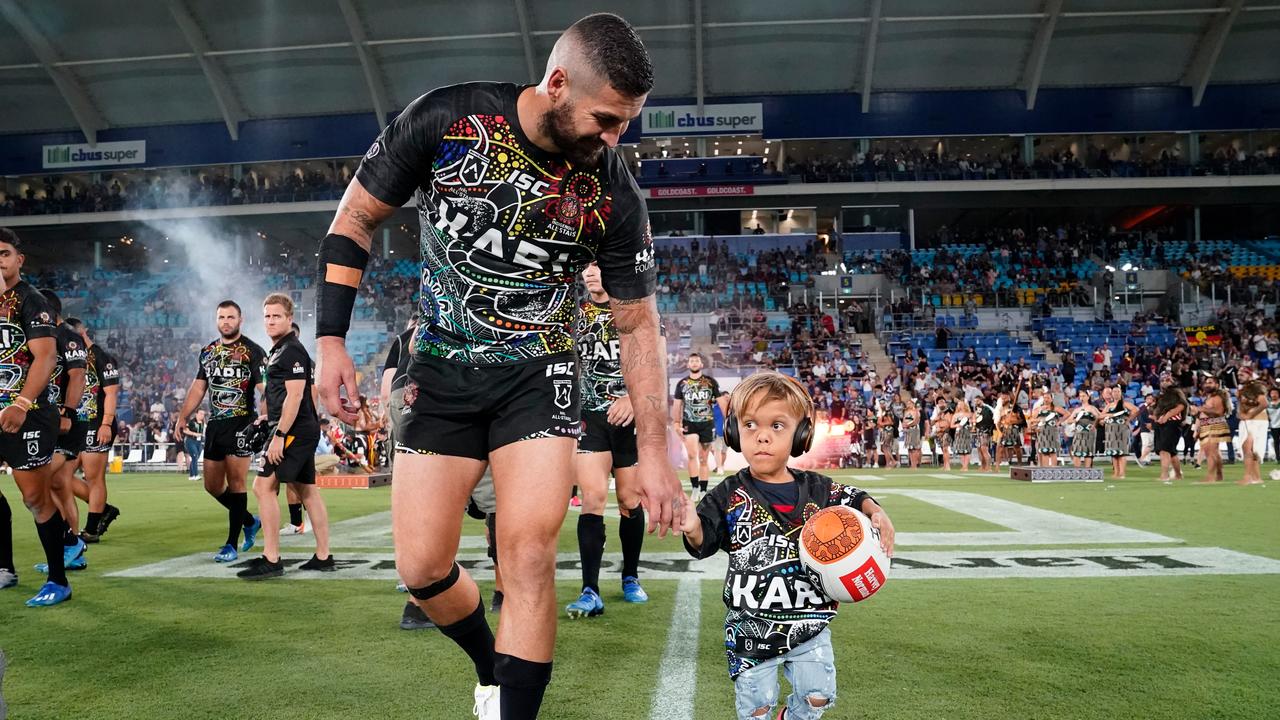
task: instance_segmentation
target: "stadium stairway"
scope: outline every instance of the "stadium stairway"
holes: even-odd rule
[[[1061,362],[1061,356],[1048,344],[1041,340],[1033,334],[1029,334],[1033,351],[1038,354],[1043,354],[1046,363],[1053,366],[1058,366]],[[1025,335],[1025,333],[1020,333],[1020,335]]]
[[[885,378],[894,367],[894,362],[887,354],[879,338],[873,333],[855,334],[855,339],[860,342],[868,360],[872,365],[878,377]]]

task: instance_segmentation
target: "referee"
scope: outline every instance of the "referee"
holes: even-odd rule
[[[294,309],[292,299],[280,292],[267,295],[263,305],[264,323],[268,335],[274,344],[268,356],[265,374],[268,422],[274,430],[268,445],[262,470],[253,483],[258,504],[264,539],[264,553],[236,575],[247,580],[260,580],[283,575],[283,567],[279,555],[280,517],[278,494],[280,483],[292,484],[311,519],[317,552],[299,569],[329,572],[337,569],[329,549],[329,527],[326,507],[316,487],[315,454],[320,435],[319,421],[312,396],[312,360],[291,327]]]

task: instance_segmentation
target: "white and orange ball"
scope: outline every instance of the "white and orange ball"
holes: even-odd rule
[[[805,524],[801,532],[799,547],[800,558],[814,584],[831,599],[841,602],[858,602],[868,599],[886,584],[891,563],[880,545],[880,535],[865,514],[846,506],[838,505],[825,508],[813,515]]]

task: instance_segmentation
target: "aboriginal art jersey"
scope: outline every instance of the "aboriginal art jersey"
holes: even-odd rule
[[[689,377],[684,378],[677,383],[674,394],[674,399],[682,401],[682,421],[686,423],[709,423],[714,421],[713,406],[722,393],[716,380],[704,374],[696,379]]]
[[[789,469],[797,485],[797,501],[789,513],[781,513],[756,486],[761,485],[745,468],[716,486],[698,503],[697,510],[704,536],[701,547],[690,546],[686,535],[685,548],[694,558],[705,559],[722,550],[730,555],[722,598],[727,610],[725,622],[725,642],[730,678],[764,661],[786,653],[821,633],[837,613],[838,603],[826,596],[809,575],[799,559],[799,536],[805,522],[825,506],[844,505],[859,510],[869,496],[864,490],[834,482],[831,478],[811,472]]]
[[[614,401],[627,394],[621,367],[619,334],[613,320],[611,306],[588,301],[583,302],[577,332],[578,353],[581,370],[580,378],[582,410],[588,412],[606,412]]]
[[[99,344],[93,344],[87,349],[86,360],[85,388],[78,410],[78,420],[96,426],[102,419],[102,413],[105,397],[105,388],[119,384],[120,376],[118,360]]]
[[[219,339],[208,344],[199,353],[197,379],[207,382],[210,407],[208,420],[212,422],[251,415],[257,416],[254,399],[256,386],[263,382],[266,353],[259,345],[243,336],[232,342],[224,343]]]
[[[0,408],[10,405],[25,386],[34,356],[28,345],[29,340],[41,338],[53,338],[57,335],[52,313],[44,297],[24,280],[19,280],[13,287],[0,294]],[[47,400],[47,392],[44,399],[37,398],[32,407],[43,407]]]
[[[355,177],[376,198],[397,208],[415,196],[421,223],[420,324],[413,343],[415,357],[434,356],[472,365],[511,364],[574,352],[573,332],[577,314],[576,275],[592,258],[598,262],[604,287],[613,299],[639,299],[652,294],[655,286],[654,256],[646,209],[631,173],[611,149],[604,149],[596,167],[571,165],[563,156],[546,152],[529,141],[517,119],[517,97],[526,87],[499,83],[469,83],[437,89],[416,99],[383,131],[364,157]]]
[[[48,388],[49,403],[55,407],[61,406],[69,388],[70,379],[69,375],[72,370],[85,370],[87,363],[87,351],[82,337],[63,322],[57,326],[55,331],[57,354],[57,361]]]

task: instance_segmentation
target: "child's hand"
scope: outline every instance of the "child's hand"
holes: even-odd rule
[[[887,514],[883,509],[877,509],[870,518],[872,526],[880,532],[880,544],[885,553],[889,558],[893,558],[893,554],[895,531],[893,525]]]
[[[684,503],[685,511],[680,527],[681,532],[691,536],[696,534],[700,540],[702,527],[701,520],[696,511],[696,503],[691,499]]]

